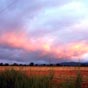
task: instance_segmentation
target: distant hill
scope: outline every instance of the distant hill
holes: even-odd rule
[[[60,63],[60,65],[65,66],[80,66],[78,65],[83,66],[88,66],[88,62],[79,62],[81,63],[77,62],[64,62]]]

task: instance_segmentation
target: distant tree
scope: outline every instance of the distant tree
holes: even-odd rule
[[[30,66],[34,66],[34,63],[32,62],[28,65]]]
[[[23,64],[23,66],[29,66],[27,64]]]
[[[13,63],[12,66],[18,66],[18,64],[17,63]]]
[[[21,64],[19,64],[19,66],[24,66]]]
[[[58,62],[56,65],[57,66],[61,66]]]
[[[0,63],[0,66],[3,66],[3,63]]]
[[[42,66],[46,66],[46,64],[42,64]]]
[[[7,63],[5,63],[4,66],[9,66],[9,64]]]
[[[54,64],[49,64],[49,66],[54,66]]]
[[[35,66],[40,66],[37,64],[35,64]]]

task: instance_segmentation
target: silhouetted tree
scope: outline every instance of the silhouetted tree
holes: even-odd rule
[[[28,65],[33,66],[34,66],[34,63],[32,62]]]
[[[61,66],[58,62],[56,65],[57,66]]]
[[[19,66],[24,66],[21,64],[19,64]]]
[[[49,64],[49,66],[54,66],[54,64]]]
[[[5,63],[4,66],[9,66],[9,64],[7,63]]]
[[[35,64],[35,66],[40,66],[37,64]]]
[[[0,63],[0,66],[3,66],[3,63]]]
[[[17,63],[13,63],[12,66],[18,66],[18,64]]]
[[[46,64],[42,64],[42,66],[46,66]]]

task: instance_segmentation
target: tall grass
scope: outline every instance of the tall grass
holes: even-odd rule
[[[82,88],[82,76],[79,72],[74,80],[74,78],[68,78],[63,81],[60,85],[60,88]]]
[[[0,73],[0,88],[53,88],[51,87],[51,83],[52,77],[50,75],[44,76],[31,76],[29,77],[24,74],[21,72],[13,70],[10,70]]]
[[[30,86],[29,81],[28,83],[29,79],[27,76],[20,72],[13,70],[7,70],[7,71],[0,73],[0,88],[30,88],[27,86]]]
[[[82,85],[81,81],[82,83],[82,78],[80,74],[78,74],[75,80],[71,79],[67,79],[60,84],[59,83],[55,84],[53,80],[53,77],[54,75],[52,71],[50,74],[43,76],[45,75],[41,76],[38,76],[34,75],[36,76],[33,75],[29,77],[20,71],[10,70],[6,70],[8,71],[1,72],[0,75],[0,88],[81,88],[81,83]]]
[[[75,82],[75,88],[81,88],[82,86],[82,77],[81,73],[78,72]]]

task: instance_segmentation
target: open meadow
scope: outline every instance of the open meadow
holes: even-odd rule
[[[25,74],[29,77],[33,76],[36,77],[42,77],[47,76],[47,75],[52,77],[52,85],[57,85],[63,82],[67,82],[65,81],[70,82],[73,80],[76,80],[77,82],[82,81],[80,82],[81,84],[81,88],[88,88],[88,67],[79,67],[81,68],[77,67],[63,67],[65,66],[61,67],[38,67],[32,66],[34,67],[26,66],[1,66],[0,68],[0,72],[2,72],[8,70],[13,70],[11,69],[18,71],[19,71]],[[66,88],[64,87],[55,87],[58,88]],[[79,79],[78,81],[77,77],[78,75]],[[72,87],[67,87],[70,88]],[[72,88],[74,88],[73,86]]]

